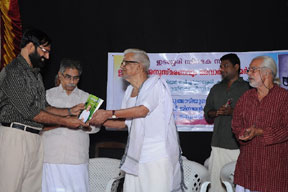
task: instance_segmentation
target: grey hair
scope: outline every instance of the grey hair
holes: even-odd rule
[[[124,51],[124,55],[129,53],[133,53],[134,54],[133,57],[135,60],[141,63],[146,73],[148,73],[148,72],[150,65],[150,60],[146,52],[142,50],[133,48],[129,48],[131,49],[127,49]]]
[[[81,75],[82,71],[82,67],[80,61],[66,58],[65,58],[61,60],[60,65],[59,71],[60,73],[64,73],[64,71],[68,68],[77,69],[79,73],[79,77]]]
[[[277,67],[275,62],[274,59],[268,56],[257,56],[259,57],[255,57],[252,61],[260,59],[262,60],[261,67],[264,67],[270,69],[274,78],[276,77],[277,73]]]
[[[277,66],[273,58],[268,56],[257,56],[259,57],[255,57],[252,61],[257,60],[255,59],[260,59],[262,60],[261,67],[267,68],[271,70],[271,75],[272,73],[274,83],[278,83],[277,84],[279,83],[279,79],[277,77],[276,79],[277,73]]]

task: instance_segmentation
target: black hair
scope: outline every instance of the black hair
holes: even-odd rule
[[[229,60],[233,65],[234,67],[237,63],[239,65],[239,69],[238,72],[240,75],[240,60],[238,56],[236,55],[238,54],[230,53],[229,54],[223,55],[220,59],[220,61],[227,60]]]
[[[42,31],[39,30],[34,28],[30,28],[32,29],[27,29],[23,34],[21,41],[20,47],[23,48],[29,43],[31,42],[36,46],[42,45],[45,46],[51,45],[51,40],[47,34]]]

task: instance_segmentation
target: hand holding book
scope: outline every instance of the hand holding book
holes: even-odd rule
[[[104,100],[94,95],[90,94],[85,104],[85,108],[81,113],[79,116],[79,120],[80,119],[84,122],[86,122],[91,119],[93,114],[97,111],[103,102]]]
[[[69,108],[69,113],[71,113],[71,115],[75,115],[78,116],[81,112],[84,108],[85,110],[85,105],[83,103],[79,103],[81,104],[76,105],[71,108]]]

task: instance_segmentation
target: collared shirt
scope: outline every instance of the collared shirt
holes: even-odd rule
[[[258,100],[257,89],[252,89],[243,94],[240,98],[234,110],[232,123],[232,127],[237,139],[245,130],[253,125],[263,130],[263,135],[254,137],[253,139],[245,142],[239,140],[240,146],[240,154],[238,158],[235,171],[234,182],[237,184],[254,191],[269,192],[288,192],[288,117],[287,113],[288,109],[288,91],[275,85],[261,101]]]
[[[228,99],[233,99],[230,105],[233,109],[237,101],[242,94],[250,88],[248,82],[244,81],[242,77],[240,77],[234,82],[228,90],[227,87],[227,81],[223,80],[212,87],[208,95],[204,109],[205,118],[208,119],[208,112],[211,110],[217,110],[221,107],[226,104]],[[219,147],[227,149],[238,149],[239,147],[237,142],[232,132],[231,128],[231,124],[232,116],[219,116],[214,119],[214,126],[212,140],[211,145],[215,147]]]
[[[81,130],[75,130],[63,127],[61,127],[48,131],[44,131],[42,136],[43,140],[44,152],[44,163],[63,164],[80,164],[87,163],[89,159],[89,133],[95,133],[100,130],[92,126],[92,131],[88,132]],[[52,106],[62,108],[69,108],[74,106],[80,103],[85,103],[89,95],[90,94],[81,90],[76,87],[69,96],[61,85],[58,86],[47,90],[46,94],[47,102]]]
[[[31,67],[21,55],[18,55],[15,59],[2,70],[0,74],[0,122],[10,123],[11,122],[17,122],[35,127],[43,127],[43,125],[34,121],[33,122],[33,118],[48,106],[45,97],[45,90],[42,79],[39,69]]]

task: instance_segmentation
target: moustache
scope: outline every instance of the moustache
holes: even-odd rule
[[[67,84],[68,87],[76,87],[76,84],[68,83],[70,84]]]

